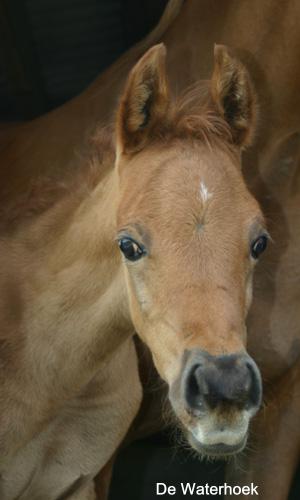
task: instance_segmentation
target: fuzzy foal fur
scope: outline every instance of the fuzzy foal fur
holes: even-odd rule
[[[148,37],[123,56],[107,70],[82,94],[54,112],[31,122],[1,129],[0,145],[2,181],[1,186],[1,220],[2,240],[15,230],[16,224],[24,225],[26,220],[50,207],[54,198],[59,199],[64,190],[68,191],[73,176],[79,178],[74,172],[83,165],[82,149],[86,150],[86,139],[99,121],[107,122],[115,105],[115,100],[131,68],[144,51],[163,37],[168,48],[169,78],[173,89],[182,90],[200,78],[207,79],[211,73],[213,44],[218,41],[234,48],[240,58],[251,70],[261,109],[259,125],[254,144],[243,158],[243,165],[248,184],[263,207],[274,242],[256,272],[254,300],[248,320],[248,343],[250,351],[259,364],[265,380],[265,406],[253,423],[249,451],[240,457],[241,465],[229,470],[232,483],[248,484],[252,481],[259,486],[260,498],[264,500],[282,500],[287,498],[290,485],[299,456],[300,381],[299,364],[299,309],[298,305],[299,285],[299,187],[300,129],[298,56],[300,12],[299,2],[285,2],[257,0],[250,2],[231,1],[214,3],[209,0],[190,0],[184,3],[178,18],[167,31],[183,3],[179,0],[171,0],[160,23]],[[2,353],[7,353],[7,359],[16,360],[20,348],[15,339],[9,340],[7,332],[11,330],[18,332],[20,338],[25,338],[17,320],[22,317],[24,296],[15,292],[21,282],[32,278],[31,273],[24,273],[23,264],[32,263],[31,254],[27,258],[18,241],[12,244],[2,242],[2,302],[3,332]],[[99,149],[97,155],[101,164],[103,150],[109,149],[107,141],[98,137]],[[61,186],[62,172],[70,172],[68,183]],[[188,118],[189,125],[194,129],[195,119]],[[4,374],[9,373],[9,363],[5,363]],[[16,244],[22,254],[16,258]],[[18,467],[26,474],[24,462]],[[22,420],[24,408],[17,412]],[[87,184],[84,176],[83,190]],[[38,427],[33,423],[33,433]],[[108,167],[111,162],[106,154]],[[2,407],[7,409],[6,400]],[[28,405],[27,394],[24,398]]]
[[[37,178],[30,188],[3,208],[1,267],[1,319],[0,356],[2,412],[0,416],[1,472],[0,487],[1,499],[10,500],[18,496],[24,500],[67,498],[94,499],[93,478],[109,460],[121,442],[139,407],[141,392],[132,337],[135,328],[149,345],[159,372],[170,385],[179,374],[183,351],[198,346],[212,353],[244,351],[244,321],[251,299],[251,284],[244,285],[244,274],[252,274],[252,266],[244,249],[248,244],[248,236],[240,236],[237,244],[230,248],[234,235],[240,234],[253,218],[263,221],[258,205],[246,189],[240,171],[240,150],[246,143],[254,125],[248,102],[252,100],[252,90],[244,69],[224,48],[217,48],[216,65],[218,73],[202,99],[194,91],[175,104],[170,98],[164,66],[165,48],[160,45],[149,50],[131,72],[121,100],[117,117],[115,147],[109,130],[100,130],[94,135],[92,151],[77,172],[63,177]],[[153,277],[148,281],[146,271],[125,270],[115,239],[133,221],[147,225],[152,244],[157,246],[158,268],[152,262]],[[219,224],[228,235],[223,242],[229,248],[206,262],[209,281],[202,275],[201,262],[209,249],[197,234],[198,220],[213,229],[213,211],[208,210],[204,218],[198,189],[205,176],[209,184]],[[238,108],[231,103],[231,87],[227,88],[228,70],[224,79],[223,58],[242,79],[234,78],[236,92],[241,94]],[[192,421],[179,400],[176,411],[183,425],[189,427]],[[209,282],[215,279],[232,291],[215,294]],[[226,263],[230,272],[217,278],[214,269]],[[210,312],[214,335],[199,308]],[[200,295],[196,278],[207,288],[207,293]],[[238,207],[242,217],[233,219],[231,215]],[[167,264],[159,264],[165,248]],[[191,252],[190,265],[182,252]],[[185,272],[175,278],[176,272],[182,265]],[[233,249],[239,264],[233,267]],[[230,415],[230,425],[239,417]],[[197,100],[199,110],[191,114]],[[229,106],[234,110],[228,121]],[[181,239],[190,245],[181,247]],[[160,297],[160,303],[154,300],[150,297]],[[226,217],[222,220],[220,206]],[[225,425],[229,417],[223,414]],[[246,83],[245,100],[242,94]]]

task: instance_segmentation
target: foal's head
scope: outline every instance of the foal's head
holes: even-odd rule
[[[191,445],[201,453],[209,455],[226,455],[239,451],[245,444],[249,421],[259,408],[261,401],[261,379],[257,366],[245,350],[246,334],[245,320],[251,301],[253,268],[267,241],[264,219],[257,203],[246,188],[241,171],[241,149],[250,142],[254,126],[255,100],[246,69],[221,46],[215,48],[215,66],[206,97],[198,110],[188,97],[176,103],[170,99],[164,66],[165,50],[163,44],[150,49],[131,72],[121,101],[117,119],[117,166],[119,178],[119,193],[117,219],[117,236],[123,260],[131,314],[136,331],[149,347],[158,371],[169,387],[169,397],[174,410],[185,430]]]

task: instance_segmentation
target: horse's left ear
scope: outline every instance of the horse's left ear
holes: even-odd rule
[[[256,119],[256,99],[252,84],[247,70],[242,63],[232,56],[226,46],[220,45],[215,45],[214,52],[214,68],[211,83],[211,93],[213,101],[222,116],[230,126],[231,131],[234,143],[238,146],[242,148],[250,144],[254,132]]]
[[[133,68],[129,75],[124,92],[121,99],[117,116],[116,132],[117,148],[117,156],[124,154],[132,154],[142,149],[150,135],[154,130],[164,119],[169,103],[169,90],[167,81],[165,65],[166,49],[162,43],[149,49]]]

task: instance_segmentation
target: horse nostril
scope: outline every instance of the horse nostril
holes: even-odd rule
[[[250,375],[249,379],[250,379],[248,395],[247,408],[254,407],[259,408],[261,404],[262,400],[262,383],[260,373],[254,361],[250,357],[246,364],[247,368]]]
[[[184,391],[185,399],[188,409],[198,413],[203,412],[209,407],[213,409],[221,405],[230,406],[234,406],[240,410],[244,409],[251,410],[255,413],[259,407],[261,402],[261,378],[257,367],[253,360],[247,355],[226,355],[222,356],[209,356],[209,358],[192,365],[185,378],[185,389]]]
[[[189,373],[186,380],[185,392],[185,396],[186,402],[189,408],[193,410],[200,411],[203,407],[203,396],[205,391],[205,387],[200,387],[201,383],[200,384],[201,378],[201,365],[197,364],[192,367]]]

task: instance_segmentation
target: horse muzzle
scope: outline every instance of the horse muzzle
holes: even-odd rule
[[[243,449],[246,443],[250,418],[259,410],[262,399],[262,385],[260,373],[253,359],[245,352],[214,356],[204,351],[194,349],[184,354],[183,364],[180,376],[170,389],[170,400],[175,411],[187,431],[188,440],[193,448],[203,455],[218,456],[225,456],[237,453]]]

